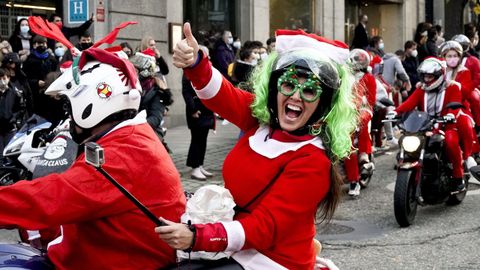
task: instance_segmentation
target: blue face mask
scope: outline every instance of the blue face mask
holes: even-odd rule
[[[383,50],[384,48],[384,43],[379,43],[379,49]]]

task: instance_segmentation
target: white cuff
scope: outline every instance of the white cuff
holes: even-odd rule
[[[206,86],[202,89],[195,89],[197,96],[201,99],[210,99],[214,97],[219,92],[223,79],[223,77],[220,72],[216,69],[212,67],[212,76],[210,80]]]
[[[226,250],[224,251],[240,251],[244,245],[245,243],[245,232],[240,222],[238,221],[231,221],[229,222],[221,222],[225,229],[227,233],[228,244]]]

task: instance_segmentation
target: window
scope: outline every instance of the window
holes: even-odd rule
[[[212,35],[216,33],[220,33],[224,30],[230,30],[233,34],[235,31],[235,5],[236,1],[226,0],[186,0],[184,3],[184,15],[185,21],[191,22],[193,33],[200,30],[209,31]]]
[[[308,32],[313,31],[313,0],[293,0],[289,1],[277,0],[270,0],[270,35],[273,36],[276,29],[302,29]]]

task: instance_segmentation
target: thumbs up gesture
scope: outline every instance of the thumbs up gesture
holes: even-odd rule
[[[193,35],[191,30],[190,23],[186,22],[184,25],[183,30],[185,38],[176,44],[174,49],[173,58],[173,65],[179,68],[186,68],[190,67],[197,61],[199,48],[196,40]]]

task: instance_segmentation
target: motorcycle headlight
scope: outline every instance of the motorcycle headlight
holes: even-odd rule
[[[421,143],[421,139],[415,136],[405,136],[402,141],[402,145],[403,149],[407,152],[415,152],[419,147]]]

